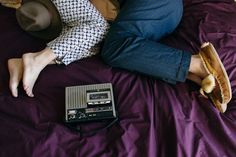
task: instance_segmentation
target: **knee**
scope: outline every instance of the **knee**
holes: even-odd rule
[[[119,50],[118,45],[113,42],[109,40],[105,41],[105,42],[102,48],[101,53],[102,60],[106,63],[112,66],[116,66],[115,65],[117,61],[117,59],[119,55],[117,54]]]
[[[113,62],[115,57],[113,56],[112,51],[107,48],[107,46],[103,46],[101,53],[102,60],[106,63],[110,65],[112,65]]]
[[[119,63],[122,62],[123,58],[125,58],[126,51],[127,47],[130,43],[129,38],[132,38],[127,34],[130,34],[116,25],[118,24],[114,24],[110,29],[110,30],[107,35],[101,50],[101,56],[104,61],[108,64],[113,66],[117,66],[121,64]]]
[[[170,18],[171,16],[171,20],[173,23],[173,25],[177,26],[181,20],[183,15],[183,4],[182,0],[169,0],[169,6],[171,9],[170,8],[171,12],[171,14]]]
[[[124,63],[127,59],[130,53],[127,53],[127,50],[128,52],[130,48],[129,47],[130,43],[129,39],[125,38],[119,38],[118,36],[117,40],[106,40],[102,48],[101,55],[102,58],[104,62],[114,67],[122,67]]]

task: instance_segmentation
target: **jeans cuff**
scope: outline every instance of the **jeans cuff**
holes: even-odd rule
[[[189,71],[189,68],[191,60],[191,56],[192,56],[190,52],[187,52],[183,51],[182,56],[182,57],[178,73],[177,74],[177,81],[183,82],[185,81]]]

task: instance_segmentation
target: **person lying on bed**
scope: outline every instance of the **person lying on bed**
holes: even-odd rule
[[[17,87],[22,79],[24,90],[29,97],[33,97],[33,87],[41,71],[49,64],[61,63],[67,65],[74,61],[96,54],[98,50],[97,47],[99,43],[104,37],[108,28],[108,23],[88,0],[25,0],[20,8],[16,12],[17,20],[22,29],[34,36],[49,41],[46,48],[38,52],[28,52],[23,54],[22,58],[13,58],[8,60],[8,67],[10,75],[9,87],[14,97],[18,97],[18,92]]]
[[[134,71],[161,79],[169,83],[183,82],[187,79],[191,80],[201,86],[201,94],[206,94],[211,97],[213,102],[220,111],[224,112],[226,109],[226,105],[230,100],[232,95],[229,80],[224,68],[213,46],[209,43],[203,44],[199,54],[192,55],[188,52],[168,46],[159,42],[158,41],[175,30],[181,20],[183,12],[183,5],[182,0],[119,0],[120,4],[120,11],[115,21],[112,25],[105,39],[101,54],[104,61],[112,66]],[[212,85],[207,86],[208,82]]]

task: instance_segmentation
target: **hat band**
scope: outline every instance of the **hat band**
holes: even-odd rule
[[[34,2],[30,1],[32,2],[28,2],[21,6],[16,12],[17,20],[22,29],[26,31],[40,31],[45,29],[50,26],[52,18],[52,16],[48,9],[42,4],[38,2]]]

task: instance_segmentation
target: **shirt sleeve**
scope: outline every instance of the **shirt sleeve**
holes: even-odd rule
[[[91,56],[98,52],[93,51],[94,47],[103,39],[108,29],[108,24],[107,22],[93,5],[87,0],[52,0],[59,12],[63,23],[63,29],[61,35],[52,41],[47,44],[48,47],[52,49],[54,53],[58,56],[58,60],[62,61],[66,65],[76,60]]]

